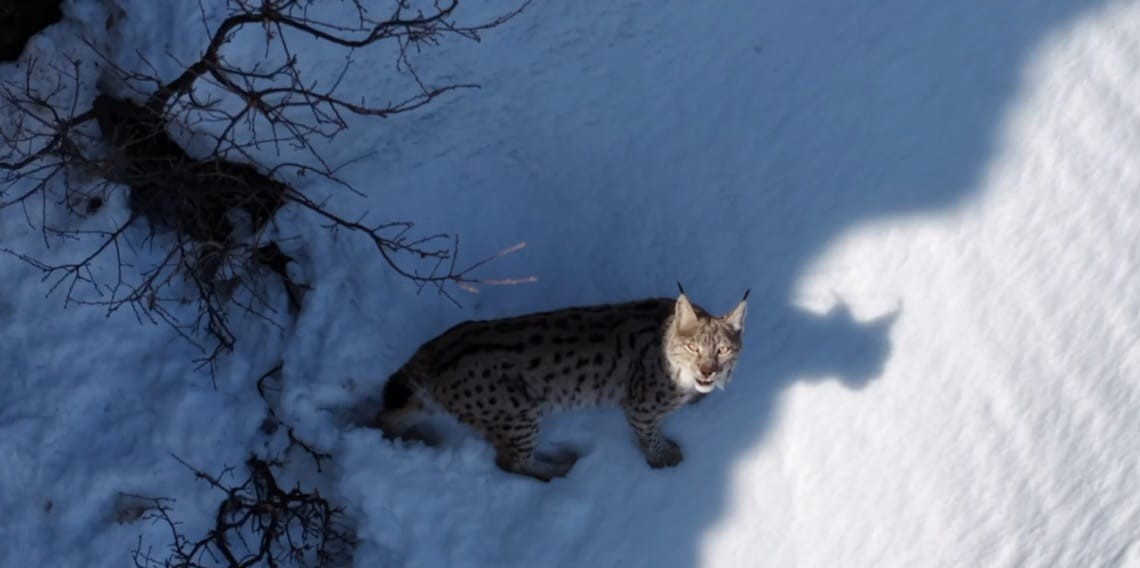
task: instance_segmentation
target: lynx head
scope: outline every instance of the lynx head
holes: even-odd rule
[[[672,367],[674,379],[683,389],[692,389],[701,394],[710,392],[715,388],[724,388],[729,382],[742,345],[743,324],[746,313],[747,294],[733,310],[724,316],[711,316],[698,306],[694,306],[682,292],[676,302],[673,315],[667,326],[664,345],[667,359]]]

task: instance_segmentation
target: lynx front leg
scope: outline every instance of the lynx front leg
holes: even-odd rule
[[[636,434],[639,444],[650,466],[656,468],[673,467],[680,463],[684,457],[678,444],[664,436],[661,430],[662,415],[648,412],[634,408],[626,408],[625,411],[628,422]]]

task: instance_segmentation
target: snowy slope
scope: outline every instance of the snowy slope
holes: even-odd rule
[[[1137,5],[1112,9],[1051,38],[1023,70],[1023,89],[1003,121],[994,157],[982,173],[980,198],[952,214],[865,227],[830,249],[801,283],[800,294],[818,299],[835,289],[857,306],[889,289],[897,290],[904,310],[892,334],[892,356],[880,381],[859,393],[799,384],[790,391],[776,447],[798,474],[792,482],[793,516],[838,539],[793,538],[798,560],[816,566],[839,556],[908,565],[925,564],[933,554],[949,565],[1140,566],[1140,343],[1140,291],[1136,284],[1140,275],[1140,173],[1134,153],[1140,142],[1137,99]],[[860,518],[873,520],[865,530],[849,530]],[[829,464],[859,464],[837,469]]]
[[[334,454],[337,465],[321,479],[358,522],[356,566],[1140,566],[1140,291],[1135,284],[1140,266],[1140,100],[1140,2],[959,1],[936,6],[897,1],[857,4],[836,1],[687,3],[626,1],[540,3],[478,44],[450,43],[416,57],[427,79],[480,81],[484,86],[401,118],[355,122],[334,150],[345,158],[374,150],[376,156],[345,173],[367,199],[313,183],[306,191],[328,194],[344,212],[370,211],[377,220],[412,219],[425,231],[457,231],[471,259],[523,240],[529,247],[486,268],[487,276],[537,275],[538,283],[461,296],[462,310],[401,280],[384,267],[367,241],[331,236],[302,211],[283,210],[278,228],[314,288],[299,319],[284,330],[244,321],[245,340],[220,369],[217,388],[190,360],[195,353],[168,330],[46,299],[34,270],[1,256],[0,270],[13,284],[0,305],[0,355],[12,377],[0,385],[0,566],[123,566],[139,534],[158,549],[170,535],[144,522],[115,522],[113,502],[118,491],[174,497],[189,534],[206,525],[218,500],[170,457],[171,453],[214,472],[238,462],[261,442],[257,431],[265,412],[251,381],[284,357],[283,411],[302,436]],[[671,293],[677,279],[709,310],[726,310],[747,287],[753,290],[744,355],[731,388],[675,415],[667,427],[687,452],[680,468],[657,472],[645,466],[617,412],[596,411],[554,419],[543,439],[577,446],[585,455],[568,478],[545,485],[497,471],[488,445],[469,435],[444,450],[381,442],[374,431],[346,428],[339,411],[371,395],[419,344],[458,320]],[[197,4],[122,0],[129,22],[105,40],[123,66],[195,53]],[[105,17],[97,3],[76,2],[67,21],[37,39],[42,53],[75,47],[74,31],[98,34]],[[365,70],[351,87],[367,95],[397,89],[389,52],[354,54]],[[0,210],[0,241],[48,255],[20,211]],[[463,5],[461,16],[477,22],[503,8],[488,1]],[[339,55],[314,50],[301,62],[316,70]]]

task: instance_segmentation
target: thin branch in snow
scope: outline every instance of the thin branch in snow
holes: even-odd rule
[[[306,286],[293,281],[286,266],[293,261],[270,236],[278,210],[289,203],[318,214],[333,231],[342,229],[366,236],[375,243],[381,260],[397,273],[456,302],[450,290],[532,282],[534,278],[478,278],[473,271],[520,246],[467,265],[458,264],[458,236],[439,234],[412,236],[412,223],[368,223],[363,217],[351,220],[310,198],[285,178],[318,178],[363,196],[339,174],[365,155],[334,163],[321,152],[348,127],[351,117],[384,118],[415,111],[450,93],[479,87],[471,83],[430,84],[416,69],[409,54],[453,36],[478,42],[480,33],[516,17],[528,2],[486,23],[462,26],[453,19],[459,0],[439,0],[417,11],[401,0],[384,17],[364,0],[352,0],[347,19],[333,19],[306,0],[230,0],[231,11],[218,24],[209,23],[204,6],[199,8],[210,39],[199,57],[171,80],[161,79],[158,67],[141,55],[138,69],[126,69],[87,41],[102,64],[101,90],[117,83],[136,100],[103,94],[85,102],[80,60],[48,69],[31,60],[21,78],[0,84],[0,102],[8,112],[0,130],[0,207],[22,207],[28,225],[41,231],[45,249],[63,243],[68,253],[82,246],[82,252],[52,262],[23,251],[1,249],[41,271],[49,292],[62,291],[64,303],[102,306],[110,315],[127,305],[140,322],[168,324],[204,352],[199,362],[213,370],[220,356],[233,348],[238,338],[230,320],[235,308],[276,325],[279,310],[263,288],[266,272],[277,273],[285,289],[291,314],[299,313]],[[344,91],[354,73],[353,54],[385,42],[391,42],[408,91],[389,98],[356,96]],[[294,42],[313,41],[346,49],[342,64],[323,78],[310,77]],[[261,34],[267,55],[256,63],[237,63],[227,49],[239,34]],[[210,143],[195,145],[201,155],[191,156],[170,132],[189,133]],[[108,202],[126,193],[127,215],[101,215]],[[49,210],[62,205],[73,217],[49,223]],[[181,304],[197,305],[197,314],[188,319]]]

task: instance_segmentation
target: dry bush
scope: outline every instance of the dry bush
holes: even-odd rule
[[[240,481],[229,481],[236,477],[234,468],[226,468],[218,475],[209,474],[180,460],[200,480],[205,482],[222,495],[216,510],[212,527],[203,535],[196,537],[187,536],[173,515],[175,502],[170,499],[129,495],[120,502],[130,504],[120,509],[128,515],[125,520],[139,520],[159,523],[168,529],[171,543],[165,553],[146,546],[141,536],[132,556],[136,568],[231,568],[264,567],[327,568],[349,564],[355,540],[341,508],[331,504],[316,491],[307,491],[298,486],[287,490],[279,486],[273,470],[284,464],[251,456],[245,463],[245,477]]]
[[[231,0],[230,13],[212,31],[202,55],[173,80],[163,81],[155,69],[126,70],[99,54],[110,74],[100,82],[119,86],[119,97],[104,88],[93,100],[84,100],[79,61],[45,71],[31,60],[22,79],[0,85],[0,97],[12,118],[0,133],[0,189],[0,208],[23,207],[29,226],[50,238],[97,244],[71,262],[50,264],[18,250],[2,249],[41,269],[50,291],[61,290],[66,303],[97,305],[113,312],[129,306],[141,321],[166,322],[204,350],[203,363],[212,364],[237,341],[231,325],[232,306],[268,320],[275,310],[264,294],[265,275],[278,274],[294,311],[300,308],[305,284],[291,281],[285,268],[293,260],[263,234],[277,211],[286,204],[301,207],[321,217],[332,230],[346,230],[373,241],[382,260],[399,274],[450,298],[452,287],[525,282],[532,278],[487,280],[473,273],[491,258],[459,265],[457,237],[444,234],[416,235],[410,222],[375,223],[341,215],[290,185],[283,174],[321,178],[355,192],[337,173],[345,164],[331,164],[320,152],[348,127],[351,117],[387,117],[413,111],[452,91],[477,87],[472,84],[426,85],[407,56],[451,37],[473,39],[520,13],[525,4],[487,23],[463,26],[453,19],[459,0],[438,1],[416,10],[406,1],[387,2],[388,11],[377,17],[364,0],[347,1],[348,18],[321,19],[323,5],[307,0]],[[399,70],[412,79],[411,96],[376,105],[341,93],[354,68],[348,57],[331,82],[305,78],[292,44],[299,37],[352,51],[382,45],[394,46]],[[60,206],[78,217],[95,215],[114,194],[126,188],[130,214],[107,228],[82,230],[61,228],[48,221],[49,209]],[[243,66],[228,61],[226,47],[237,34],[261,34],[269,61]],[[204,155],[192,156],[170,135],[172,131],[189,132],[212,140]],[[190,299],[199,307],[194,321],[184,321],[173,307]],[[117,267],[112,277],[98,275],[92,266],[109,255]],[[267,150],[305,158],[262,164]],[[161,250],[156,260],[139,261],[138,249]],[[200,341],[202,331],[215,340],[209,345]]]

